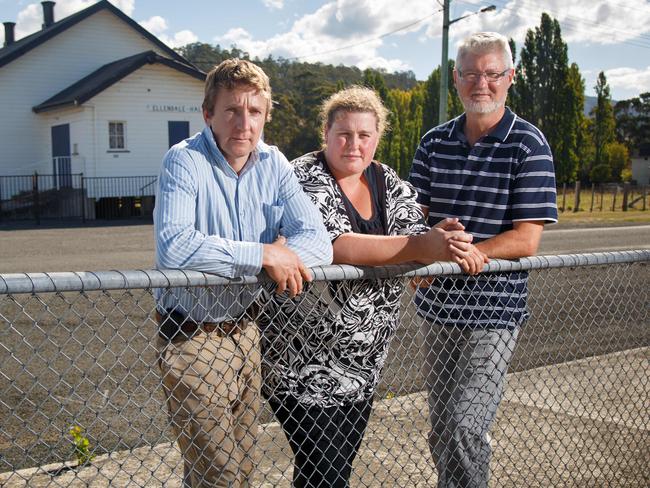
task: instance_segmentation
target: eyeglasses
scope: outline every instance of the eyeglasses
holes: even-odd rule
[[[474,84],[479,82],[482,77],[484,77],[488,83],[499,83],[505,75],[509,72],[511,68],[508,68],[501,72],[463,72],[458,70],[459,77],[463,82],[470,83]]]

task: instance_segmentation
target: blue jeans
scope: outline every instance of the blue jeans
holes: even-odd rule
[[[487,488],[488,484],[491,449],[488,434],[502,396],[505,377],[515,346],[520,327],[512,329],[474,329],[443,326],[425,320],[422,325],[424,362],[423,371],[426,379],[431,429],[429,436],[429,447],[438,471],[438,488]]]

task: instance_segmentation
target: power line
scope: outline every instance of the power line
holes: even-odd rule
[[[565,13],[563,18],[560,22],[567,25],[568,29],[577,30],[578,26],[582,26],[586,24],[591,24],[597,30],[614,30],[623,33],[628,33],[625,30],[611,25],[596,22],[585,18],[572,16]],[[520,3],[526,5],[530,8],[538,9],[542,12],[546,12],[556,18],[560,16],[557,12],[545,6],[541,8],[537,2],[528,0],[519,0]],[[500,10],[510,11],[519,14],[520,10],[508,5],[509,0],[494,0],[499,6]],[[650,44],[646,44],[642,42],[634,41],[634,39],[620,40],[617,39],[617,42],[626,43],[640,47],[650,47]],[[640,33],[636,36],[650,41],[650,34]],[[461,3],[470,6],[476,5],[462,0],[458,0],[454,3]],[[641,11],[632,7],[625,7],[631,10]]]
[[[349,49],[363,45],[379,39],[381,39],[419,24],[429,19],[443,10],[441,9],[435,11],[431,14],[406,25],[372,38],[370,38],[360,42],[321,52],[287,58],[287,60],[296,60],[333,53]]]
[[[617,31],[621,33],[625,32],[624,30],[610,25],[595,22],[584,18],[576,17],[569,15],[564,15],[564,18],[559,22],[571,31],[577,31],[582,27],[586,27],[592,31],[601,32],[604,30],[609,31]],[[642,38],[637,40],[633,39],[624,39],[612,38],[618,43],[622,43],[646,49],[650,49],[650,43],[642,42],[646,40],[650,41],[650,36],[641,33],[636,36]],[[525,0],[520,0],[521,3],[531,8],[537,8],[548,13],[556,18],[559,17],[558,13],[546,7],[540,8],[538,3]],[[519,13],[519,10],[506,4],[508,0],[503,0],[499,2],[501,10],[509,11]],[[470,4],[461,0],[457,3],[465,3]],[[616,32],[612,34],[616,37]]]

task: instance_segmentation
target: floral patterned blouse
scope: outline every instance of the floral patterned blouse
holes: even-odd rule
[[[266,397],[279,400],[290,395],[303,404],[327,407],[355,403],[371,397],[377,384],[388,352],[389,344],[399,322],[400,299],[404,286],[404,279],[397,278],[385,280],[365,280],[318,282],[308,285],[303,294],[293,299],[271,293],[261,318],[263,361],[263,391]],[[295,172],[304,190],[320,211],[332,242],[341,235],[353,231],[343,200],[340,188],[328,169],[322,151],[307,154],[293,161]],[[416,201],[416,192],[410,184],[404,181],[388,166],[375,162],[379,167],[378,174],[383,175],[385,197],[382,210],[387,235],[413,235],[428,231],[420,208]]]

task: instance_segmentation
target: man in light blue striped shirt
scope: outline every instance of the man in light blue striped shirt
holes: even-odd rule
[[[206,80],[203,110],[206,126],[203,131],[171,148],[163,160],[154,215],[157,267],[199,270],[230,278],[261,273],[263,268],[277,286],[277,292],[294,296],[302,291],[303,281],[312,279],[306,267],[331,263],[332,247],[319,213],[302,190],[287,160],[278,149],[261,142],[260,137],[271,110],[271,92],[268,78],[261,69],[248,61],[233,59],[223,62],[209,73]],[[168,402],[172,427],[183,455],[185,486],[248,486],[253,469],[260,382],[260,356],[258,327],[244,316],[256,294],[245,288],[233,286],[198,289],[177,288],[157,291],[157,316],[160,326],[158,343],[163,384]]]
[[[486,258],[514,259],[535,254],[545,223],[557,222],[555,179],[551,150],[541,132],[504,106],[514,74],[512,57],[507,38],[495,33],[478,33],[462,42],[458,52],[453,79],[466,113],[425,133],[414,157],[410,180],[419,192],[418,200],[431,223],[446,217],[457,217],[474,239],[475,250]],[[439,488],[488,488],[490,453],[489,431],[501,399],[505,377],[520,329],[526,319],[527,273],[517,272],[439,278],[428,287],[419,288],[416,294],[417,313],[426,319],[422,326],[431,426],[428,444],[437,467]]]

